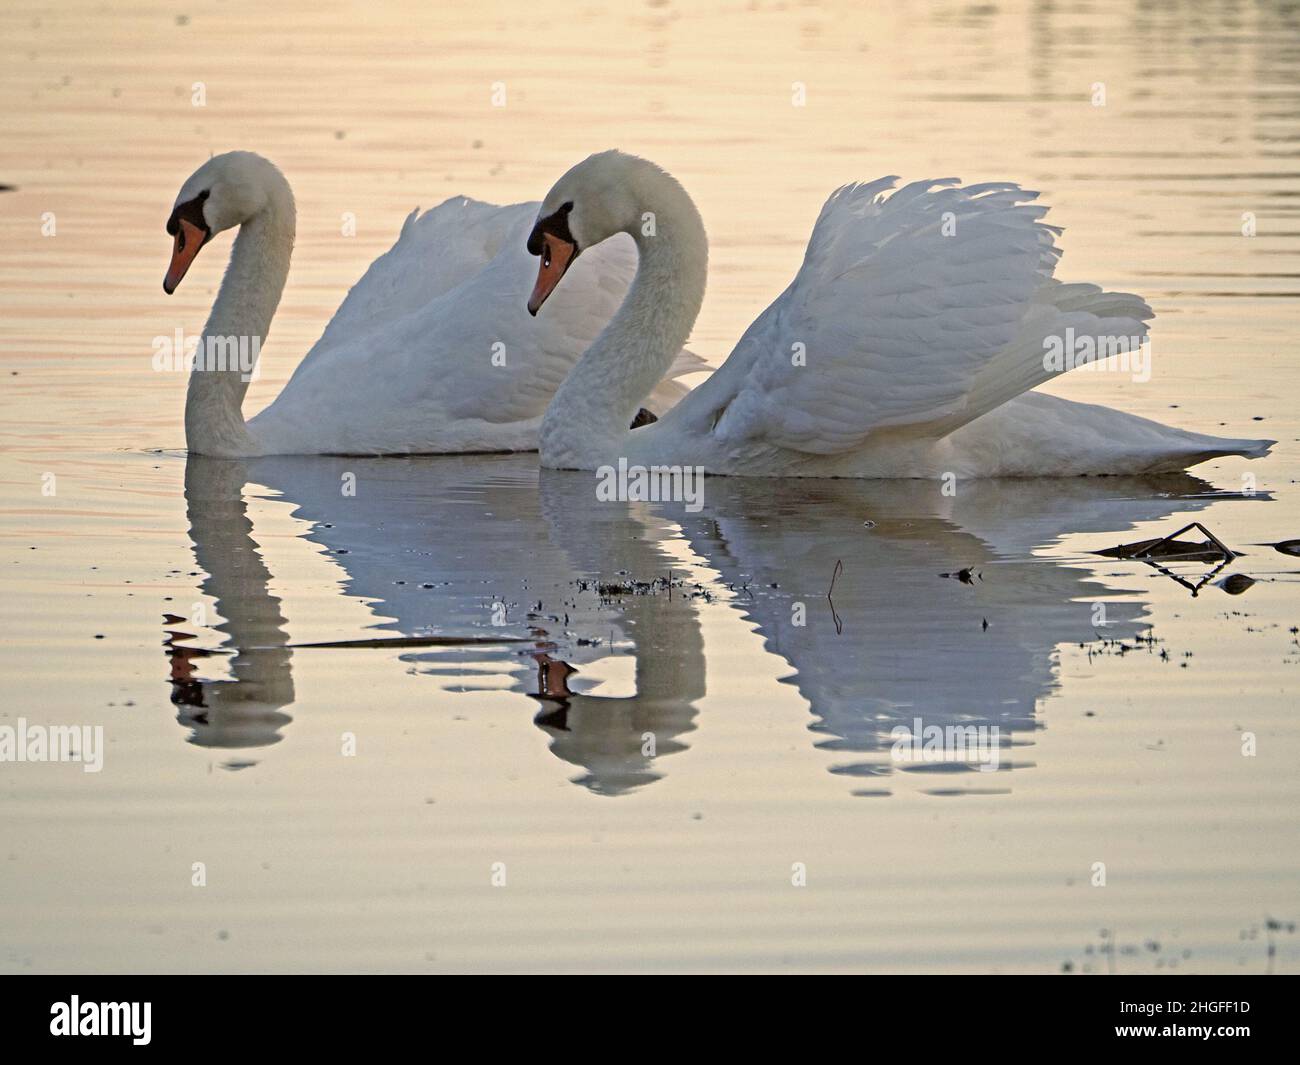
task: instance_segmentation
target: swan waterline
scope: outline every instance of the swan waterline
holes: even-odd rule
[[[557,390],[542,421],[539,452],[546,467],[591,470],[626,462],[644,466],[703,466],[709,474],[796,477],[898,478],[1129,475],[1177,471],[1220,456],[1262,457],[1275,441],[1221,438],[1174,428],[1135,415],[1031,391],[1080,361],[1050,357],[1067,336],[1071,352],[1087,337],[1096,353],[1146,338],[1152,310],[1139,296],[1054,279],[1060,229],[1046,224],[1035,194],[1008,182],[961,186],[954,178],[915,182],[895,191],[896,177],[846,186],[832,193],[815,224],[802,266],[791,284],[751,325],[723,365],[656,423],[628,432],[629,417],[686,341],[703,301],[708,242],[699,212],[681,184],[663,169],[640,157],[609,150],[578,163],[546,194],[527,246],[541,261],[528,309],[536,317],[575,263],[618,234],[631,235],[640,256],[636,277],[621,307]]]
[[[274,164],[254,152],[236,151],[210,157],[183,183],[166,226],[174,245],[163,288],[174,293],[204,247],[223,231],[238,227],[227,268],[202,334],[184,356],[190,373],[185,411],[186,446],[193,453],[229,459],[282,454],[417,454],[536,451],[541,418],[556,387],[619,305],[636,268],[631,241],[601,249],[556,315],[540,331],[523,310],[533,264],[523,245],[538,204],[498,206],[460,197],[408,217],[395,244],[359,280],[275,400],[246,422],[241,408],[287,279],[296,232],[296,205],[288,181]],[[702,368],[702,361],[686,351],[657,383],[645,406],[659,416],[687,391],[675,378]]]

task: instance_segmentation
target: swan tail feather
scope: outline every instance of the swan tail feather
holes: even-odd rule
[[[1041,286],[1019,329],[1016,339],[994,357],[976,374],[963,404],[934,427],[942,436],[1067,371],[1078,368],[1098,370],[1104,365],[1118,372],[1127,372],[1136,380],[1148,380],[1151,368],[1148,330],[1154,312],[1142,297],[1131,293],[1106,291],[1091,283],[1063,283],[1051,280]]]
[[[1131,293],[1106,291],[1093,284],[1049,281],[1040,288],[1015,340],[985,365],[975,378],[963,406],[930,428],[943,437],[980,417],[1020,419],[1030,410],[1044,416],[1038,424],[1023,425],[1033,443],[1014,462],[1028,464],[1026,472],[1042,467],[1085,473],[1153,473],[1179,471],[1215,458],[1234,456],[1254,459],[1268,454],[1274,440],[1218,437],[1179,429],[1120,411],[1067,401],[1033,391],[1037,386],[1073,369],[1120,372],[1139,382],[1150,378],[1152,362],[1147,330],[1154,313],[1143,298]],[[1015,440],[1022,424],[1009,422],[1002,430],[1007,440]]]
[[[1263,439],[1225,438],[1177,428],[1134,414],[1094,404],[1086,404],[1039,392],[1029,392],[1011,400],[948,438],[955,454],[980,454],[990,466],[971,471],[972,475],[1015,476],[1041,476],[1046,470],[1058,475],[1140,475],[1180,471],[1212,459],[1226,457],[1259,458],[1268,454],[1275,441]]]

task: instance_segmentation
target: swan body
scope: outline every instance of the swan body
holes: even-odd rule
[[[523,311],[531,264],[522,244],[538,205],[496,206],[457,196],[428,211],[409,215],[394,246],[369,267],[274,401],[246,423],[241,408],[251,375],[246,361],[233,366],[196,365],[190,375],[185,418],[187,446],[195,453],[228,458],[276,454],[396,454],[534,450],[546,405],[555,389],[618,306],[636,269],[632,241],[612,242],[578,279],[577,289],[542,330]],[[173,291],[201,246],[224,229],[239,227],[226,273],[204,330],[205,345],[213,338],[253,338],[255,353],[267,335],[287,277],[295,232],[295,205],[288,183],[274,164],[252,152],[231,152],[209,159],[183,184],[168,225],[178,242],[164,288]],[[657,381],[648,405],[659,414],[686,392],[675,380]],[[685,351],[673,374],[691,372],[703,363]]]
[[[616,151],[587,158],[562,177],[543,202],[529,245],[544,258],[529,309],[536,310],[558,284],[566,264],[615,233],[630,233],[641,256],[636,280],[616,315],[557,391],[542,423],[540,449],[543,466],[589,470],[617,463],[701,467],[713,474],[798,477],[965,477],[1139,474],[1178,470],[1219,455],[1264,456],[1274,441],[1220,438],[1178,429],[1104,407],[1073,402],[1030,391],[1067,368],[1044,356],[1055,339],[1142,342],[1153,312],[1139,296],[1055,280],[1058,228],[1042,223],[1046,208],[1032,203],[1036,195],[1008,182],[961,187],[954,179],[912,183],[891,194],[895,178],[843,187],[829,198],[814,228],[802,266],[791,285],[753,322],[723,366],[657,423],[628,432],[628,417],[686,340],[703,298],[708,243],[697,211],[679,182],[650,162]],[[640,221],[649,212],[657,222],[649,234]]]

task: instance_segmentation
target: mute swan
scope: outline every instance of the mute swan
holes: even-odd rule
[[[1056,228],[1040,222],[1047,209],[1030,204],[1036,195],[1007,182],[959,187],[954,179],[913,183],[885,198],[895,178],[843,187],[830,196],[814,228],[802,267],[790,286],[749,328],[723,366],[656,424],[628,432],[630,417],[686,339],[702,304],[708,245],[699,213],[675,178],[644,159],[611,150],[579,162],[547,193],[527,247],[542,260],[529,307],[534,316],[578,256],[615,234],[630,233],[639,248],[640,269],[623,305],[556,392],[541,426],[541,461],[547,467],[591,469],[625,459],[628,464],[694,465],[716,474],[825,477],[1052,476],[1174,471],[1220,455],[1262,456],[1274,441],[1218,438],[1171,428],[1137,416],[1027,391],[1060,372],[1044,355],[1051,338],[1144,337],[1151,310],[1140,297],[1054,280]]]
[[[227,458],[274,454],[373,454],[535,450],[541,416],[553,391],[617,306],[633,273],[635,258],[629,241],[611,251],[589,272],[546,330],[537,331],[521,311],[532,265],[521,244],[538,205],[495,206],[457,196],[431,211],[409,215],[394,246],[370,266],[275,400],[246,424],[240,408],[287,277],[295,232],[295,205],[288,182],[271,162],[255,153],[238,151],[215,156],[199,167],[181,188],[166,228],[175,243],[163,290],[172,294],[203,246],[222,230],[240,226],[226,273],[204,330],[201,362],[191,371],[185,413],[187,445],[191,452]],[[658,385],[650,405],[661,413],[686,390],[670,380]],[[703,365],[684,351],[677,373]]]

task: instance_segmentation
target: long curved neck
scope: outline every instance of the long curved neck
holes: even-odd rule
[[[697,209],[684,189],[668,175],[656,170],[647,176],[644,203],[654,217],[652,234],[639,222],[625,229],[637,243],[640,263],[633,283],[618,312],[573,368],[550,403],[541,426],[539,450],[545,466],[587,469],[616,459],[639,407],[666,373],[690,334],[702,303],[707,275],[707,237]]]
[[[234,242],[228,267],[206,324],[189,381],[185,414],[187,446],[192,453],[235,458],[259,453],[257,445],[245,424],[241,405],[287,279],[295,232],[295,214],[291,197],[285,202],[272,202],[242,224]]]

